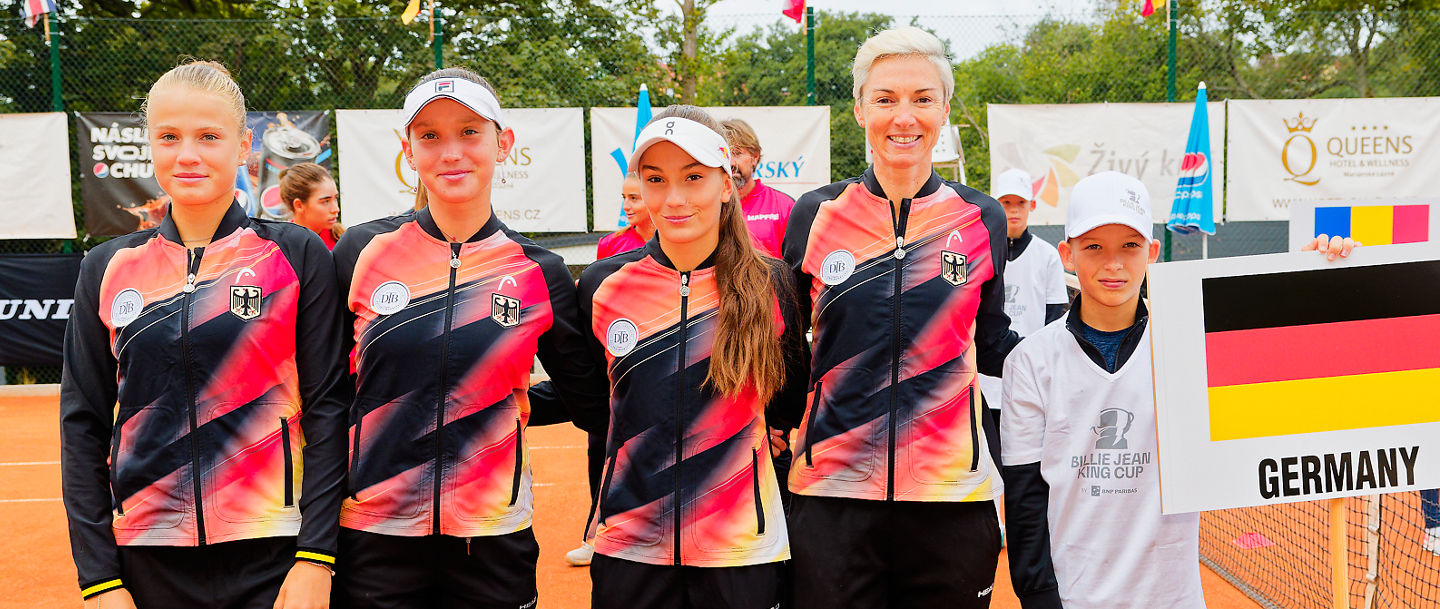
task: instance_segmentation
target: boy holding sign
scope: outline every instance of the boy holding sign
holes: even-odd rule
[[[1001,426],[1011,579],[1024,608],[1115,609],[1150,607],[1203,609],[1205,605],[1198,569],[1198,514],[1161,515],[1148,313],[1139,295],[1149,265],[1158,258],[1160,243],[1153,239],[1149,193],[1140,181],[1115,171],[1089,176],[1076,184],[1068,206],[1065,236],[1057,248],[1066,269],[1075,272],[1081,287],[1068,315],[1026,338],[1005,361]],[[1355,242],[1320,238],[1304,249],[1322,248],[1331,259],[1348,254]]]

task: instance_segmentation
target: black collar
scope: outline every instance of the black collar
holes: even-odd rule
[[[1127,329],[1117,354],[1114,369],[1109,369],[1103,356],[1097,348],[1084,337],[1085,325],[1080,316],[1081,298],[1078,294],[1073,301],[1066,320],[1066,326],[1082,349],[1096,365],[1113,373],[1123,367],[1138,346],[1148,321],[1148,310],[1142,298],[1138,303],[1134,323]]]
[[[415,213],[416,222],[427,234],[440,241],[449,242],[449,238],[437,226],[428,206]],[[477,242],[489,237],[500,229],[501,224],[497,216],[492,212],[488,220],[476,233],[464,241],[468,243]]]
[[[248,226],[250,219],[238,202],[233,202],[227,210],[210,241],[214,242],[227,236],[242,227]],[[183,240],[178,233],[178,229],[173,220],[173,202],[167,208],[165,216],[158,228],[159,234],[166,239],[173,242],[184,246]]]
[[[674,270],[676,268],[674,264],[663,251],[658,239],[658,232],[644,247],[646,253],[653,258],[664,267]],[[715,264],[716,252],[712,250],[711,254],[694,270],[699,270],[713,267]]]
[[[1033,235],[1029,232],[1027,228],[1020,237],[1013,239],[1007,239],[1008,247],[1007,261],[1014,261],[1020,256],[1033,239]]]
[[[873,165],[866,169],[862,176],[863,184],[870,193],[882,199],[889,200],[874,173]],[[943,183],[942,179],[933,169],[930,176],[917,193],[907,198],[912,200],[926,197],[937,192]]]

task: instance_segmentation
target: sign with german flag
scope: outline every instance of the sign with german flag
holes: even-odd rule
[[[1424,243],[1381,248],[1359,248],[1347,259],[1332,263],[1311,252],[1152,265],[1150,287],[1162,509],[1167,514],[1440,487],[1440,276],[1440,245]]]
[[[1319,235],[1348,237],[1369,246],[1428,242],[1440,227],[1440,199],[1422,198],[1403,199],[1371,199],[1356,201],[1313,200],[1292,202],[1290,206],[1290,248],[1293,252]]]

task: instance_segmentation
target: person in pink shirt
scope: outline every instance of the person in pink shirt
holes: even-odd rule
[[[731,151],[734,172],[732,178],[739,189],[741,204],[754,245],[764,254],[778,259],[781,255],[781,244],[794,201],[790,196],[763,184],[753,175],[763,153],[757,135],[749,124],[739,119],[722,120],[724,134]]]
[[[633,172],[628,173],[622,185],[622,207],[628,226],[601,238],[598,244],[596,258],[598,260],[620,253],[641,247],[654,236],[655,228],[640,198],[641,181],[637,173]]]

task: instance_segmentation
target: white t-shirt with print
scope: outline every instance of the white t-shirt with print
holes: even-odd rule
[[[1042,476],[1049,486],[1048,517],[1051,553],[1061,598],[1066,609],[1205,609],[1198,559],[1199,514],[1161,515],[1149,329],[1148,324],[1133,355],[1112,375],[1087,357],[1062,318],[1026,338],[1007,358],[1004,368],[1004,396],[1001,420],[1004,465],[1011,466],[1040,462]]]
[[[1045,324],[1046,304],[1066,304],[1068,300],[1063,267],[1056,247],[1032,234],[1030,242],[1022,253],[1013,261],[1007,262],[1004,273],[1005,297],[1004,310],[1011,321],[1010,328],[1023,338],[1041,329]],[[979,384],[986,403],[993,409],[1000,409],[1003,398],[1001,379],[980,374]]]

